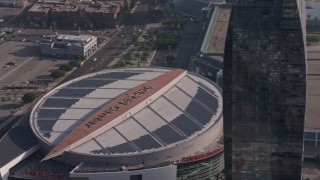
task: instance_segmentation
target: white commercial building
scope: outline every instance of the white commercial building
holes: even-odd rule
[[[96,36],[88,35],[65,35],[60,34],[56,35],[44,35],[42,41],[41,39],[40,46],[41,54],[44,55],[52,56],[65,57],[80,57],[84,56],[86,57],[92,53],[97,49],[97,38]]]

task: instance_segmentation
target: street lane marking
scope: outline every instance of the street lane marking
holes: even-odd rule
[[[0,77],[0,82],[2,80],[14,72],[19,68],[24,65],[24,64],[28,62],[33,58],[35,57],[33,56],[31,57],[24,62],[20,65],[18,66],[14,69],[5,75],[1,78]]]

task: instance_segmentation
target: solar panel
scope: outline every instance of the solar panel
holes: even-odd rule
[[[45,107],[63,107],[67,108],[70,107],[78,101],[80,100],[78,99],[65,99],[61,100],[63,99],[51,98],[47,98],[49,99],[46,99],[42,106]]]
[[[217,111],[218,103],[218,99],[216,97],[209,93],[205,90],[199,87],[197,92],[195,96],[196,100],[197,99],[211,109],[215,112]]]
[[[118,79],[124,79],[137,75],[141,74],[142,73],[126,72],[111,72],[110,73],[95,75],[97,76],[95,76],[87,79],[91,79],[94,78],[94,79],[98,78],[103,79],[103,78]]]
[[[38,113],[38,118],[43,118],[58,119],[61,115],[62,114],[67,110],[65,109],[40,109]]]
[[[120,144],[116,146],[110,147],[107,148],[113,153],[124,153],[135,152],[134,148],[129,144],[129,142],[121,144]]]
[[[37,121],[36,122],[37,126],[38,126],[40,131],[50,131],[48,132],[52,131],[52,128],[56,122],[55,120],[39,120]]]
[[[85,80],[78,81],[68,85],[68,86],[65,87],[81,87],[79,88],[87,87],[96,88],[112,83],[116,81],[114,80],[105,80],[101,79],[97,80],[83,79]]]
[[[60,89],[58,92],[51,96],[56,97],[83,97],[96,90],[97,89]]]
[[[213,113],[205,109],[195,101],[193,99],[188,106],[185,111],[195,118],[196,119],[203,125],[207,124],[211,119],[211,118],[213,115]]]
[[[177,127],[183,131],[187,136],[189,136],[198,131],[201,130],[201,127],[200,127],[194,122],[190,119],[184,114],[180,115],[178,117],[171,121],[171,124],[175,125],[175,127]]]
[[[160,138],[167,144],[171,144],[182,140],[186,138],[182,136],[172,129],[169,125],[164,125],[166,126],[163,126],[159,128],[153,132],[155,134]]]
[[[132,141],[135,144],[142,150],[147,150],[155,148],[158,148],[162,146],[149,135],[148,134],[143,136],[142,136],[139,138]]]

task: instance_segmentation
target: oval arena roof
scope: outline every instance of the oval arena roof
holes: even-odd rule
[[[159,151],[187,142],[200,135],[222,119],[222,97],[219,88],[211,82],[195,74],[179,69],[139,68],[106,70],[84,76],[61,85],[57,87],[41,98],[32,111],[30,121],[32,129],[42,144],[48,146],[50,150],[45,159],[49,159],[61,154],[65,151],[93,156],[108,156],[131,155]]]

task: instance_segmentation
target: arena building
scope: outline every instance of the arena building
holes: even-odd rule
[[[97,38],[96,36],[88,35],[66,35],[59,34],[55,35],[44,35],[40,43],[40,50],[42,55],[52,56],[63,57],[86,57],[92,53],[97,49]]]
[[[84,179],[97,180],[101,179],[120,180],[185,180],[218,179],[224,167],[222,138],[223,132],[222,97],[220,88],[210,81],[196,74],[181,69],[153,68],[128,68],[120,69],[106,70],[80,77],[57,87],[41,98],[34,107],[30,115],[30,125],[38,143],[32,145],[32,150],[27,154],[33,154],[37,147],[42,155],[36,154],[33,159],[29,159],[24,163],[20,163],[10,170],[11,177],[17,177],[24,179]]]

